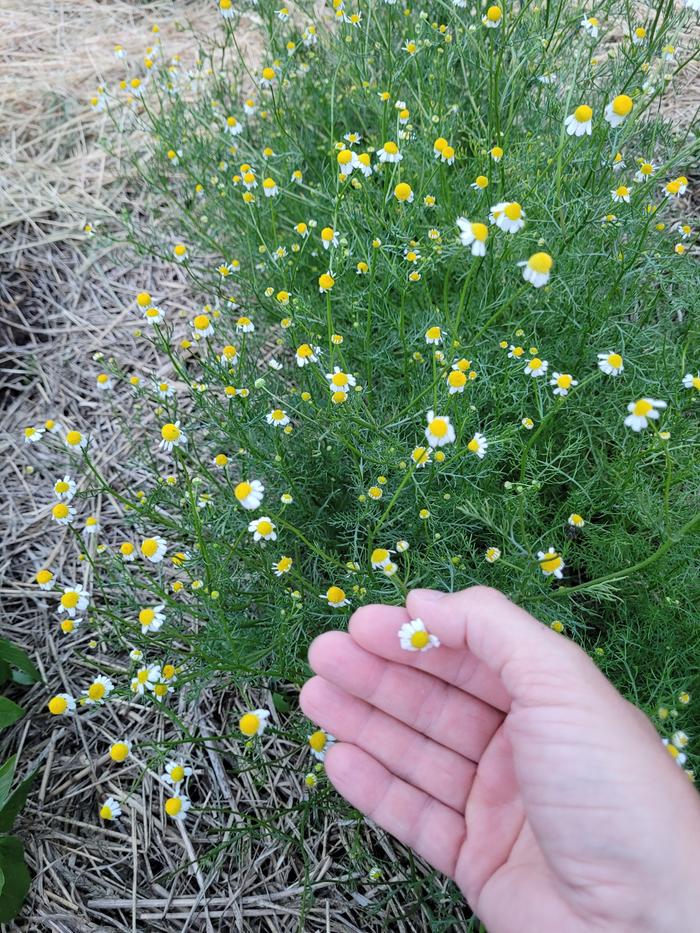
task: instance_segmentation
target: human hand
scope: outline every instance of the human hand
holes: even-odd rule
[[[455,881],[490,933],[551,933],[700,930],[700,892],[696,877],[700,860],[700,799],[685,774],[670,760],[649,720],[618,693],[581,649],[538,622],[496,590],[475,587],[452,594],[416,589],[408,595],[406,608],[370,604],[355,611],[348,632],[327,632],[312,643],[308,657],[316,675],[302,688],[301,705],[306,715],[338,739],[325,758],[328,777],[344,798]],[[419,617],[442,644],[423,653],[401,649],[396,632],[404,622]]]

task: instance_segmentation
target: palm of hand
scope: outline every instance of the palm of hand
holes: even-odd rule
[[[678,779],[678,790],[687,784],[664,753],[646,717],[627,705],[582,653],[500,598],[538,627],[537,636],[551,640],[555,660],[520,648],[486,666],[442,625],[414,592],[412,616],[420,615],[443,642],[439,650],[412,654],[401,650],[395,632],[409,615],[396,607],[367,607],[354,615],[349,636],[335,631],[319,638],[309,656],[318,675],[303,688],[302,705],[307,714],[342,741],[328,753],[327,772],[339,791],[366,814],[454,879],[491,933],[534,930],[575,932],[598,928],[617,931],[646,928],[649,911],[646,889],[665,870],[658,839],[639,831],[658,810],[658,781]]]

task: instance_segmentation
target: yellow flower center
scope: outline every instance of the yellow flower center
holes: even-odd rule
[[[412,646],[418,649],[424,648],[429,642],[429,636],[428,632],[420,630],[412,633],[410,641]]]
[[[631,111],[633,107],[633,100],[627,95],[622,94],[615,97],[612,102],[612,109],[615,114],[619,116],[627,116]]]
[[[488,229],[487,225],[479,222],[471,223],[471,232],[475,239],[481,242],[485,242],[488,236]]]
[[[483,189],[488,186],[488,177],[481,175],[475,179],[475,183],[479,188]]]
[[[182,808],[182,803],[181,799],[177,797],[173,797],[168,799],[165,804],[165,810],[168,815],[172,817],[178,815]]]
[[[543,252],[539,252],[534,254],[529,258],[528,263],[529,268],[538,273],[542,274],[546,274],[550,272],[553,264],[553,258],[547,253]]]
[[[144,556],[149,557],[154,556],[158,549],[158,543],[156,539],[152,538],[148,538],[143,540],[141,544],[141,550]]]
[[[254,713],[250,712],[245,714],[240,718],[239,725],[240,731],[245,735],[250,737],[256,734],[259,728],[260,722],[259,716]]]
[[[163,677],[167,679],[171,679],[176,673],[176,668],[171,664],[165,664],[162,669],[162,673]]]
[[[61,604],[64,608],[68,609],[72,609],[76,607],[78,603],[79,599],[79,595],[75,592],[67,592],[62,595],[61,600]]]
[[[653,408],[652,404],[644,399],[640,399],[635,403],[633,413],[636,416],[646,416]]]
[[[200,314],[195,317],[193,323],[195,329],[200,330],[205,330],[209,327],[210,323],[210,319],[204,314]],[[167,384],[166,387],[167,390]]]
[[[147,608],[143,608],[139,613],[139,621],[142,626],[147,626],[153,623],[155,617],[155,613],[153,609]]]
[[[64,503],[57,503],[52,509],[52,514],[55,519],[63,519],[69,516],[69,507]]]
[[[273,80],[275,76],[275,72],[273,68],[269,67],[265,67],[262,71],[262,76],[265,80],[269,81]]]
[[[92,700],[98,700],[102,699],[105,695],[106,690],[104,684],[95,682],[89,686],[88,691],[88,697]]]
[[[257,526],[257,530],[260,535],[265,536],[269,535],[273,530],[273,525],[270,521],[264,520],[259,521]]]
[[[177,783],[181,782],[185,778],[185,773],[184,768],[180,765],[175,765],[170,771],[170,776],[173,781]]]
[[[167,694],[168,690],[167,684],[160,683],[155,685],[154,690],[154,695],[159,697],[163,697]]]
[[[49,711],[54,715],[60,715],[64,713],[68,707],[68,701],[63,697],[55,696],[49,701],[48,705]]]
[[[592,110],[590,106],[586,105],[579,105],[574,112],[575,119],[580,123],[584,123],[590,121],[592,117]]]
[[[465,375],[462,371],[458,370],[454,370],[449,373],[447,382],[450,386],[455,388],[465,386],[467,379]]]
[[[241,481],[235,488],[235,495],[238,500],[242,501],[248,497],[252,493],[253,489],[252,485],[246,481]]]
[[[110,748],[110,757],[116,762],[123,762],[128,757],[129,751],[128,745],[124,742],[115,742]]]
[[[336,586],[330,586],[327,591],[327,598],[330,603],[339,603],[344,601],[346,597],[345,591],[341,588]]]
[[[561,557],[558,554],[554,553],[545,556],[540,562],[542,570],[550,572],[555,571],[561,567],[562,561]]]
[[[344,149],[339,152],[337,156],[337,160],[340,165],[348,165],[352,160],[352,151],[348,149]]]
[[[324,748],[327,742],[326,733],[321,730],[317,730],[309,736],[308,743],[313,750],[320,753]]]
[[[448,141],[442,137],[438,137],[434,142],[434,149],[439,152],[441,152],[448,145]]]
[[[82,434],[79,432],[74,430],[70,431],[66,434],[66,442],[71,446],[75,446],[79,445],[82,439]]]
[[[389,550],[382,548],[377,548],[372,551],[371,557],[371,563],[381,563],[385,561],[389,558]]]
[[[282,572],[287,572],[291,568],[292,564],[292,558],[286,556],[281,558],[277,563],[277,569]]]
[[[110,807],[104,804],[100,809],[99,814],[102,819],[112,819],[112,811]]]
[[[561,388],[567,389],[570,387],[573,380],[571,375],[567,374],[563,374],[558,377],[557,382],[557,386]]]
[[[398,152],[398,147],[396,143],[392,141],[386,141],[383,146],[385,153],[392,155],[396,155]]]
[[[505,215],[511,220],[516,220],[521,218],[522,213],[522,209],[520,204],[516,202],[508,203],[504,209]]]
[[[174,442],[178,440],[181,433],[179,428],[173,423],[166,423],[161,430],[162,439],[168,442]]]
[[[152,299],[149,293],[144,291],[139,293],[136,299],[137,303],[140,307],[145,308],[152,304]]]
[[[486,14],[489,21],[493,22],[497,22],[501,19],[502,15],[501,9],[497,6],[493,6],[489,7]]]
[[[613,353],[608,356],[607,361],[611,367],[618,368],[623,365],[623,360],[621,355],[617,353]]]
[[[528,365],[531,370],[535,370],[540,368],[542,364],[542,359],[535,357],[530,360]]]
[[[331,242],[335,235],[334,229],[330,227],[322,228],[321,234],[321,238],[326,242]]]
[[[479,449],[479,442],[474,438],[468,442],[467,447],[470,452],[477,452]]]
[[[444,437],[448,431],[448,422],[442,418],[434,418],[429,425],[430,433],[439,438]]]
[[[397,184],[394,192],[397,200],[402,201],[407,201],[410,197],[412,193],[412,189],[407,183],[403,182]]]
[[[36,582],[40,584],[44,584],[50,582],[53,578],[53,573],[47,570],[39,570],[36,575]]]
[[[695,389],[700,390],[700,376],[696,376],[692,378],[692,384]]]

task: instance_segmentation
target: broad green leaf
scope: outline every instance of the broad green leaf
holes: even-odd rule
[[[0,807],[0,832],[10,832],[17,816],[24,806],[37,772],[35,770],[21,782],[10,795],[2,807]]]
[[[10,795],[10,793],[15,771],[17,756],[15,754],[0,766],[0,811]]]
[[[10,726],[24,715],[24,710],[12,701],[5,697],[0,697],[0,729]]]
[[[0,684],[4,684],[11,678],[12,674],[12,670],[9,664],[5,661],[0,658]]]
[[[21,839],[15,836],[0,837],[0,870],[3,874],[5,882],[0,893],[0,923],[7,923],[16,917],[20,910],[30,886],[30,875],[24,860],[24,847]]]
[[[28,656],[26,652],[6,639],[0,637],[0,658],[6,662],[11,666],[21,671],[33,680],[30,682],[36,682],[41,680],[40,673]]]

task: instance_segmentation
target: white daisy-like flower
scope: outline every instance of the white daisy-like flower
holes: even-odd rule
[[[546,285],[549,281],[553,264],[553,259],[547,252],[537,252],[531,256],[527,261],[519,261],[517,265],[523,269],[523,278],[536,288],[540,288]]]
[[[377,152],[377,156],[380,162],[385,163],[397,163],[401,161],[403,157],[396,143],[392,141],[387,141]]]
[[[598,19],[593,16],[586,17],[584,16],[580,24],[581,28],[592,38],[598,38],[600,24]]]
[[[25,444],[31,444],[40,442],[45,432],[44,428],[31,426],[24,429],[23,434]]]
[[[611,197],[615,203],[629,203],[631,192],[629,187],[625,185],[620,185],[615,189],[611,189]]]
[[[403,624],[399,629],[397,634],[399,639],[401,648],[408,651],[417,652],[424,652],[440,646],[440,641],[436,636],[428,632],[422,619],[417,618]]]
[[[75,495],[77,488],[76,484],[69,475],[65,475],[63,478],[56,481],[53,488],[56,498],[61,501],[68,502],[72,500]]]
[[[180,794],[175,794],[166,801],[164,807],[166,814],[174,820],[178,822],[184,822],[191,807],[191,801],[186,795]]]
[[[165,772],[162,776],[162,780],[176,789],[189,777],[193,774],[193,769],[189,766],[185,765],[183,761],[178,759],[167,761],[165,765]]]
[[[372,567],[375,569],[382,569],[391,563],[391,555],[395,551],[385,548],[375,548],[372,552],[370,559]]]
[[[115,820],[122,815],[122,810],[119,802],[115,798],[110,796],[103,803],[100,807],[99,812],[100,818],[106,821],[110,821]]]
[[[314,346],[307,344],[302,344],[297,348],[295,356],[298,367],[303,367],[309,364],[318,362],[318,355],[320,352],[320,347]]]
[[[290,418],[284,410],[278,408],[273,410],[266,415],[266,420],[269,425],[276,427],[284,427],[290,423]]]
[[[347,391],[348,388],[356,386],[356,379],[352,374],[343,372],[340,367],[335,366],[333,373],[327,373],[326,378],[329,382],[329,386],[332,391]]]
[[[563,373],[553,372],[550,381],[550,385],[554,387],[553,394],[562,396],[563,397],[567,396],[571,388],[577,386],[579,382],[570,375],[571,374]]]
[[[248,531],[253,534],[253,539],[255,542],[272,540],[273,541],[277,539],[277,535],[274,524],[268,516],[263,516],[259,518],[251,521],[248,526]]]
[[[328,751],[336,741],[334,736],[324,730],[317,730],[307,737],[308,744],[310,751],[314,758],[320,761],[324,761]]]
[[[592,134],[592,122],[593,112],[591,107],[583,103],[577,107],[572,114],[568,115],[565,120],[565,127],[568,135],[578,137]]]
[[[184,431],[180,428],[180,420],[173,423],[167,423],[162,426],[161,431],[161,440],[159,447],[165,451],[170,452],[175,448],[180,448],[186,446],[187,442],[187,436]]]
[[[456,223],[460,230],[460,240],[462,245],[470,247],[472,255],[479,257],[485,256],[486,252],[486,243],[488,236],[488,229],[487,225],[479,222],[472,222],[464,217],[458,217]]]
[[[93,681],[88,688],[82,691],[83,698],[80,702],[85,705],[101,705],[108,697],[114,688],[114,684],[109,678],[104,675],[98,675]]]
[[[491,208],[489,219],[491,223],[495,223],[500,229],[506,232],[514,234],[523,228],[526,216],[521,206],[518,202],[500,202]]]
[[[329,606],[336,608],[341,608],[350,604],[350,600],[348,599],[344,590],[340,587],[333,585],[331,585],[324,594],[319,594],[321,598],[327,601]]]
[[[602,352],[597,354],[598,360],[598,368],[605,374],[615,377],[621,374],[624,369],[624,364],[622,355],[614,351],[612,352]]]
[[[524,373],[529,375],[534,378],[544,375],[547,371],[548,367],[548,362],[537,357],[533,357],[528,361],[524,370]]]
[[[167,549],[167,542],[159,535],[153,535],[142,540],[140,546],[141,555],[150,562],[155,563],[162,561]]]
[[[467,448],[470,452],[475,454],[479,459],[483,459],[485,457],[488,446],[488,442],[486,438],[483,434],[476,432],[471,440],[467,443]]]
[[[238,483],[234,491],[235,498],[244,509],[253,510],[259,507],[263,499],[265,486],[258,480],[244,481]]]
[[[444,445],[455,442],[456,434],[448,416],[436,416],[433,410],[427,411],[427,426],[425,430],[425,436],[431,448],[444,446]]]
[[[640,432],[648,426],[650,421],[657,420],[660,416],[660,411],[667,408],[667,404],[665,401],[648,398],[642,398],[634,402],[628,403],[628,415],[625,419],[624,424],[636,432]]]
[[[239,728],[242,734],[248,737],[259,736],[263,734],[269,723],[270,713],[267,709],[256,709],[247,712],[242,715],[239,721]]]
[[[49,701],[48,706],[49,712],[53,715],[69,715],[75,712],[76,708],[76,703],[74,699],[71,695],[65,693],[55,694]]]
[[[562,557],[554,548],[550,547],[547,552],[539,551],[537,555],[538,560],[541,571],[546,576],[552,575],[559,579],[563,578],[563,572],[565,565]]]
[[[144,695],[146,691],[153,691],[155,685],[161,678],[161,667],[156,664],[150,665],[138,668],[130,682],[130,688],[133,693],[140,696]],[[133,660],[140,661],[143,657],[143,653],[137,649],[133,649],[130,655]],[[134,657],[135,652],[138,652],[138,656]]]
[[[633,109],[633,101],[628,95],[622,94],[617,96],[605,106],[604,117],[611,127],[615,128],[621,125],[629,116]]]
[[[158,604],[153,606],[143,607],[139,612],[138,621],[141,626],[142,634],[150,634],[158,631],[162,627],[166,620],[164,609],[164,604]]]
[[[60,598],[58,609],[59,614],[65,614],[72,618],[82,614],[88,607],[90,598],[89,594],[82,586],[76,585],[76,586],[64,588],[63,592]]]
[[[695,374],[689,372],[683,377],[682,384],[684,388],[691,389],[693,388],[700,391],[700,371]]]

